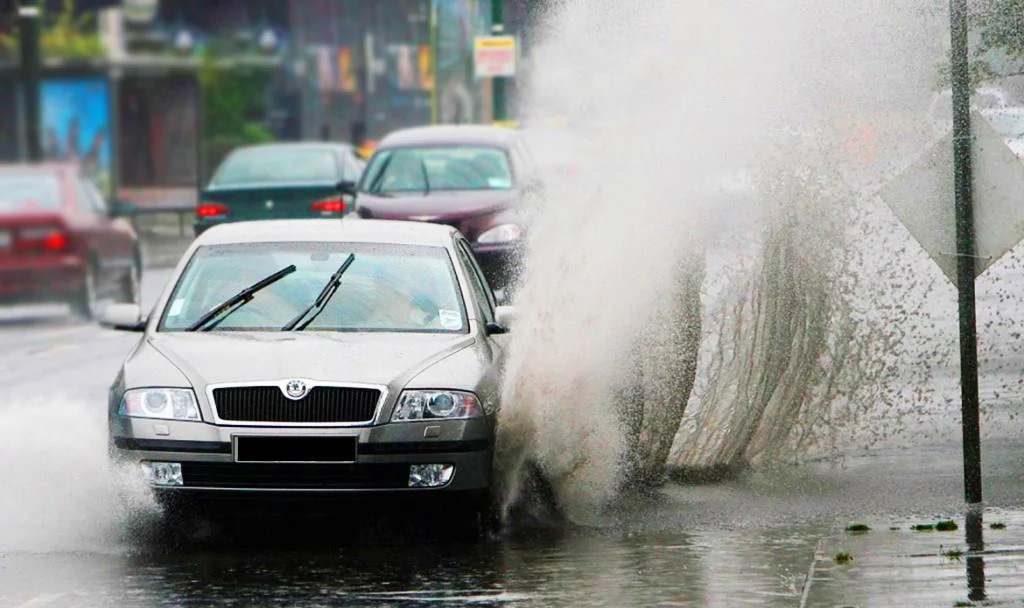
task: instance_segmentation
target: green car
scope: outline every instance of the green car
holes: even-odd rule
[[[345,144],[311,143],[277,143],[248,146],[235,149],[222,161],[208,185],[200,195],[194,227],[197,236],[212,226],[228,222],[270,219],[319,218],[340,217],[349,211],[349,200],[342,195],[353,190],[365,166],[352,146]]]

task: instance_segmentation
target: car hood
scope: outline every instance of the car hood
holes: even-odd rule
[[[149,344],[179,369],[199,392],[204,392],[208,385],[232,382],[278,381],[293,378],[327,381],[387,385],[398,390],[424,369],[473,344],[474,337],[464,334],[408,334],[317,332],[278,332],[270,333],[211,332],[207,333],[156,334],[148,338]]]
[[[360,192],[356,202],[357,213],[361,216],[379,219],[410,220],[450,223],[457,222],[470,218],[493,213],[512,206],[517,198],[514,190],[482,190],[480,191],[435,191],[428,193],[403,193],[392,196],[381,196]]]

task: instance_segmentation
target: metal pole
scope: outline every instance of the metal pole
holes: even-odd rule
[[[982,503],[981,462],[975,301],[975,270],[976,266],[973,218],[970,111],[970,88],[968,66],[968,32],[966,0],[950,0],[951,36],[951,58],[953,125],[954,188],[956,221],[958,305],[959,313],[963,450],[965,495],[968,504]]]
[[[37,0],[21,0],[18,11],[19,19],[19,32],[21,79],[24,109],[23,113],[27,154],[29,162],[39,162],[44,158],[41,141],[40,106],[40,78],[41,66],[39,40],[40,7]]]
[[[492,121],[503,121],[507,120],[506,95],[506,78],[502,77],[496,77],[492,79],[492,94],[493,98]],[[504,33],[504,25],[503,8],[504,0],[492,0],[492,34],[496,35],[500,35]]]

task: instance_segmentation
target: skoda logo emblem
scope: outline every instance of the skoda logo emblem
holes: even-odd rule
[[[285,387],[285,393],[287,397],[293,400],[299,400],[305,397],[308,392],[308,388],[305,382],[298,380],[289,380]]]

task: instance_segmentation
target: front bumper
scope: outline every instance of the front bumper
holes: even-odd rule
[[[399,423],[357,428],[303,428],[219,426],[205,423],[138,419],[117,416],[111,420],[110,450],[115,461],[130,463],[177,463],[181,465],[182,486],[153,486],[165,491],[237,494],[371,494],[383,492],[434,493],[485,490],[490,487],[493,452],[493,424],[487,419]],[[257,463],[237,462],[233,446],[237,436],[312,437],[336,436],[357,438],[356,461],[349,463],[299,463],[287,462]],[[409,488],[410,464],[448,464],[454,466],[454,473],[447,485],[431,488]]]
[[[85,275],[85,264],[83,259],[77,256],[42,256],[34,258],[29,257],[6,260],[0,260],[0,303],[32,303],[42,301],[61,301],[79,292],[83,287]]]

